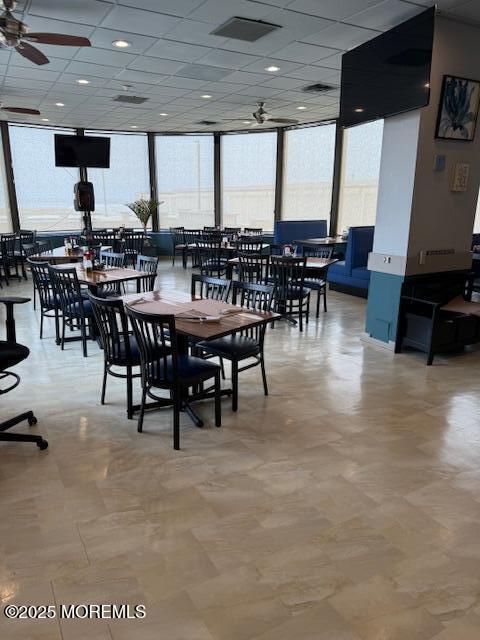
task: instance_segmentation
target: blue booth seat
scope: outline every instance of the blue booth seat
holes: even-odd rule
[[[362,227],[351,227],[349,231],[345,260],[334,264],[329,268],[327,279],[331,289],[346,292],[365,297],[368,292],[370,277],[370,273],[367,267],[368,256],[373,246],[374,226],[364,226]]]
[[[274,244],[286,244],[291,243],[295,240],[323,237],[327,237],[327,220],[308,220],[304,221],[276,221],[274,227]]]

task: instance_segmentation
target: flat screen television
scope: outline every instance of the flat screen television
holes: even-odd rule
[[[398,114],[425,106],[430,102],[430,76],[435,18],[435,7],[424,12],[350,51],[343,55],[342,62],[340,109],[340,126],[347,127]]]
[[[55,134],[55,165],[58,167],[80,167],[103,168],[109,168],[110,164],[110,138],[87,136],[78,136]]]

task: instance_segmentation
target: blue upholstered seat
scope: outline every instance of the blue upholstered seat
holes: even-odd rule
[[[370,277],[370,273],[367,267],[368,256],[373,246],[374,226],[363,227],[351,227],[349,231],[345,260],[334,264],[329,269],[327,279],[329,283],[347,286],[364,292],[368,291]]]

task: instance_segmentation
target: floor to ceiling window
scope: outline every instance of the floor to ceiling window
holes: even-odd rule
[[[214,225],[214,141],[212,135],[158,135],[155,139],[157,174],[157,185],[159,201],[164,201],[159,208],[160,228],[165,229],[171,227],[182,226],[191,230]]]
[[[235,227],[256,227],[269,231],[273,230],[274,220],[275,187],[276,169],[276,147],[277,137],[275,132],[239,134],[224,135],[221,139],[221,157],[223,212],[223,225]]]
[[[128,133],[100,133],[91,130],[84,135],[110,137],[110,167],[106,169],[88,169],[88,179],[94,184],[95,200],[95,211],[92,215],[92,223],[95,228],[108,228],[121,226],[132,227],[141,227],[142,225],[126,204],[142,198],[150,199],[150,188],[148,158],[148,144],[146,134]],[[152,225],[152,220],[150,220],[149,229]]]
[[[351,226],[375,225],[383,130],[383,119],[347,129],[344,134],[344,145],[338,223],[337,228],[339,232]]]
[[[11,223],[11,219],[8,200],[8,194],[6,182],[5,168],[5,164],[2,151],[2,142],[1,131],[0,134],[0,233],[4,232],[8,232],[12,230]]]
[[[9,125],[9,131],[18,208],[21,228],[43,231],[56,230],[77,230],[82,227],[81,220],[81,213],[75,211],[73,204],[74,193],[73,192],[74,184],[79,181],[79,171],[74,168],[55,167],[54,146],[54,133],[73,134],[72,130],[42,128],[17,125]]]
[[[332,191],[335,147],[335,124],[286,131],[284,139],[284,173],[282,218],[288,220],[329,219],[330,215]]]

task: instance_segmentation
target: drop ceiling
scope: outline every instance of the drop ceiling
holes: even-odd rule
[[[0,101],[5,106],[18,106],[40,109],[41,117],[15,116],[16,121],[98,129],[158,131],[202,131],[248,129],[257,100],[265,101],[268,112],[277,117],[295,118],[304,123],[336,118],[338,110],[341,57],[343,53],[416,14],[435,3],[427,0],[69,0],[21,0],[14,14],[33,30],[85,36],[91,40],[92,48],[80,48],[38,45],[51,62],[39,68],[15,52],[0,48]],[[269,22],[282,27],[252,43],[215,36],[210,33],[234,16]],[[480,2],[476,0],[436,0],[439,8],[464,19],[480,22]],[[318,81],[333,88],[319,95],[305,94],[301,88]],[[139,105],[113,101],[121,93],[149,99]],[[111,44],[116,40],[126,40],[131,46],[120,51]],[[214,121],[216,125],[202,126],[199,121]],[[89,84],[79,85],[77,79],[89,80]],[[267,67],[279,67],[277,72],[266,71]],[[4,112],[0,119],[13,119]]]

